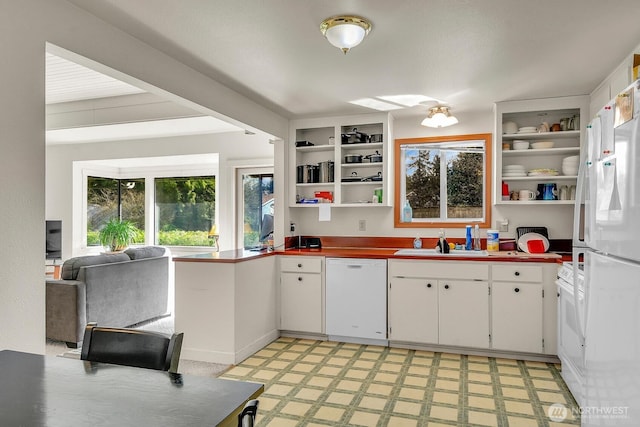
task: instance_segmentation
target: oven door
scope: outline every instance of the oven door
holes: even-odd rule
[[[584,376],[584,348],[581,343],[578,332],[577,321],[573,288],[572,284],[560,278],[556,282],[559,294],[558,307],[558,355],[562,363],[562,369],[561,374],[565,382],[568,386],[578,404],[581,404],[583,398]],[[578,300],[580,305],[584,305],[584,295],[581,291]]]

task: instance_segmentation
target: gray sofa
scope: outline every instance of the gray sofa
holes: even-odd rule
[[[63,263],[60,280],[46,280],[46,338],[66,342],[69,347],[76,348],[83,338],[85,327],[88,322],[95,322],[99,325],[117,327],[126,327],[167,314],[169,257],[164,256],[165,249],[161,247],[149,246],[137,248],[131,248],[122,253],[94,255],[71,258]]]

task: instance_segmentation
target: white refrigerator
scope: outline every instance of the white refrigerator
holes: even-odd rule
[[[574,222],[573,255],[574,265],[577,270],[579,256],[584,259],[584,304],[574,304],[582,309],[576,311],[580,342],[584,348],[584,360],[583,397],[580,409],[583,426],[640,426],[640,81],[637,81],[603,107],[587,128],[587,145],[579,171]],[[578,299],[578,274],[574,274],[574,296]]]

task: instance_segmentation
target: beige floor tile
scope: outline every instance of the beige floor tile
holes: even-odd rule
[[[344,342],[341,348],[346,349],[355,349],[357,350],[361,348],[363,346],[360,344],[354,343],[350,343]],[[378,345],[377,347],[379,347]]]
[[[335,357],[329,357],[326,362],[329,365],[333,365],[341,367],[343,367],[349,362],[348,358],[341,357],[337,357],[333,356]]]
[[[413,365],[418,365],[430,367],[433,363],[433,358],[431,357],[422,357],[414,356],[411,363]]]
[[[349,425],[356,426],[361,426],[370,427],[377,426],[380,416],[379,414],[370,413],[358,411],[356,411],[352,416],[349,421]]]
[[[359,408],[363,408],[381,411],[384,409],[387,403],[387,399],[383,398],[368,396],[364,396],[358,405]]]
[[[311,355],[307,355],[302,358],[302,361],[309,363],[318,364],[322,362],[325,358],[324,356],[317,355],[313,355],[309,354]]]
[[[502,393],[504,397],[529,400],[530,398],[528,392],[525,388],[505,387],[501,387]]]
[[[468,403],[469,407],[485,409],[494,411],[496,409],[495,400],[492,398],[487,397],[469,396],[468,399]]]
[[[476,424],[493,427],[498,425],[496,415],[492,413],[488,413],[476,411],[468,411],[468,421],[472,424]]]
[[[395,383],[397,382],[398,376],[397,374],[388,373],[384,372],[380,372],[375,375],[374,380],[374,381],[378,382]]]
[[[283,342],[278,340],[269,344],[267,347],[269,349],[284,349],[288,344],[287,342]]]
[[[312,377],[307,381],[307,385],[326,388],[330,385],[333,380],[332,378],[315,376],[316,377]]]
[[[312,371],[311,370],[316,366],[312,364],[300,363],[296,363],[292,365],[290,369],[293,371],[299,372],[303,372],[307,373]]]
[[[267,348],[264,348],[256,353],[255,355],[259,357],[262,357],[269,358],[273,357],[279,352],[275,350],[271,350]]]
[[[330,353],[334,349],[331,347],[316,347],[311,350],[311,354],[320,354],[325,355]]]
[[[417,425],[417,421],[412,419],[405,418],[397,416],[393,416],[389,418],[389,423],[386,425],[389,427],[416,427]]]
[[[460,369],[460,361],[456,360],[442,359],[439,364],[440,369],[441,368],[447,368]]]
[[[339,421],[344,414],[345,410],[344,409],[336,408],[325,406],[319,408],[315,415],[313,417],[317,419],[330,421],[335,422]]]
[[[487,363],[477,363],[473,362],[475,363],[468,363],[468,368],[469,370],[486,372],[490,372],[490,365]]]
[[[401,401],[396,401],[393,411],[395,413],[406,414],[408,415],[419,416],[422,408],[422,403],[418,403]]]
[[[318,370],[318,374],[331,376],[335,376],[339,374],[342,370],[342,368],[334,366],[324,366]]]
[[[459,395],[456,393],[452,393],[436,391],[433,394],[433,400],[434,402],[445,403],[453,405],[458,405],[459,399]]]
[[[286,396],[290,393],[293,388],[292,386],[279,384],[274,384],[265,388],[265,394],[277,396]]]
[[[535,368],[548,369],[547,363],[543,362],[533,361],[525,361],[525,365],[530,368]]]
[[[412,375],[429,376],[431,371],[431,370],[430,366],[417,366],[412,363],[407,370],[408,375]]]
[[[445,407],[441,406],[433,405],[430,410],[429,417],[436,418],[444,420],[456,421],[458,418],[458,410],[454,408]]]
[[[538,378],[543,378],[551,380],[554,380],[553,373],[548,370],[538,369],[528,369],[528,372],[531,377]]]
[[[492,378],[490,374],[488,373],[469,372],[467,377],[468,381],[487,383],[492,383]]]
[[[567,404],[567,401],[562,393],[558,392],[559,393],[541,391],[537,390],[536,393],[538,397],[541,402],[558,403]]]
[[[499,365],[509,365],[516,366],[518,365],[518,361],[513,359],[510,359],[496,358],[496,363]]]
[[[408,354],[404,353],[402,354],[388,354],[385,359],[388,362],[398,363],[403,364],[407,361],[407,355]]]
[[[445,369],[440,368],[442,369],[438,369],[437,374],[438,378],[459,379],[460,377],[461,371],[457,370]]]
[[[297,359],[302,356],[301,355],[300,353],[290,352],[285,352],[278,355],[278,359],[283,360],[285,360],[292,361]]]
[[[361,359],[374,360],[379,360],[381,357],[382,356],[380,352],[365,351],[361,353],[360,357]]]
[[[490,362],[489,361],[488,357],[484,356],[474,355],[469,355],[468,354],[467,359],[470,362],[479,363],[483,363],[487,364]]]
[[[344,380],[342,380],[337,383],[336,389],[341,390],[355,391],[359,391],[360,390],[362,386],[362,382],[358,381]]]
[[[468,383],[468,391],[471,393],[481,394],[488,395],[493,395],[493,388],[491,385],[477,384],[470,383],[469,385]]]
[[[261,395],[259,399],[259,412],[268,411],[269,411],[276,407],[276,405],[280,403],[281,399],[270,398],[263,395]]]
[[[504,402],[505,408],[507,412],[525,414],[530,415],[534,415],[533,406],[529,403],[506,400]]]
[[[385,362],[379,365],[379,370],[382,371],[394,372],[397,373],[401,371],[403,366],[402,364],[398,363]]]
[[[424,377],[406,376],[403,383],[404,384],[409,386],[426,387],[428,383],[429,378],[428,377]]]
[[[405,387],[400,390],[399,395],[402,398],[421,401],[424,400],[425,392],[424,388],[413,388]]]
[[[253,366],[257,367],[262,365],[269,361],[271,359],[254,358],[252,357],[242,362],[243,365]]]
[[[255,369],[242,366],[237,366],[239,367],[235,367],[230,371],[226,374],[235,377],[243,377],[248,375]]]
[[[270,380],[280,373],[276,371],[261,370],[259,370],[252,374],[253,377],[257,379],[266,381]]]
[[[441,389],[457,391],[459,390],[459,384],[461,384],[457,381],[453,381],[444,379],[437,379],[436,382],[435,387],[439,389]]]
[[[301,383],[305,378],[305,375],[290,372],[285,374],[281,377],[279,381],[284,383],[297,384]]]
[[[453,425],[450,423],[444,423],[432,421],[429,421],[427,425],[429,426],[427,427],[450,427]]]
[[[368,345],[366,346],[365,347],[365,351],[380,353],[384,352],[387,348],[388,347],[385,347],[377,345]]]
[[[349,369],[344,375],[345,377],[350,378],[365,379],[369,375],[370,371],[367,371],[359,369]]]
[[[281,409],[281,413],[286,414],[302,417],[306,415],[306,414],[312,406],[312,404],[299,402],[289,402]]]
[[[298,344],[290,346],[288,350],[289,351],[298,352],[303,353],[310,349],[310,345]]]
[[[389,396],[393,390],[393,386],[384,384],[374,383],[372,384],[371,384],[367,390],[368,395],[369,394],[378,395]]]
[[[349,358],[353,357],[356,353],[356,351],[342,348],[342,349],[339,350],[335,352],[335,355],[340,357]]]
[[[287,419],[279,417],[276,417],[271,420],[270,420],[266,426],[267,427],[294,427],[298,425],[298,421],[296,420]]]
[[[498,370],[499,374],[517,375],[520,376],[521,374],[520,368],[516,366],[510,366],[498,365]]]
[[[448,353],[442,353],[441,359],[458,360],[460,360],[462,356],[460,354]]]
[[[372,361],[358,360],[354,362],[353,367],[358,368],[366,369],[370,370],[374,368],[375,364],[376,363]]]
[[[354,394],[347,393],[341,392],[333,392],[326,397],[326,402],[334,404],[349,406],[353,400]]]
[[[335,348],[339,346],[340,344],[339,342],[331,341],[321,341],[318,343],[318,347],[326,347]]]
[[[537,379],[533,378],[532,381],[533,385],[538,389],[553,390],[560,390],[560,388],[556,382],[552,381]]]
[[[433,358],[435,354],[433,351],[420,350],[416,350],[414,354],[414,358],[418,357],[423,358]]]
[[[537,427],[540,425],[539,424],[536,419],[529,418],[525,418],[514,416],[508,416],[508,421],[510,426],[525,427]]]
[[[499,378],[499,382],[503,385],[513,386],[524,387],[525,385],[523,380],[522,377],[508,376],[501,375]]]
[[[315,389],[307,388],[301,388],[295,396],[299,399],[313,401],[317,401],[321,395],[324,391],[324,390]],[[262,407],[262,401],[260,398],[260,407]]]

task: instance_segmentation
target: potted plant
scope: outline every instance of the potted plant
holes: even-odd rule
[[[139,235],[140,231],[132,222],[115,218],[113,218],[106,223],[99,233],[99,238],[101,245],[107,247],[109,251],[115,252],[122,251],[128,247]]]

